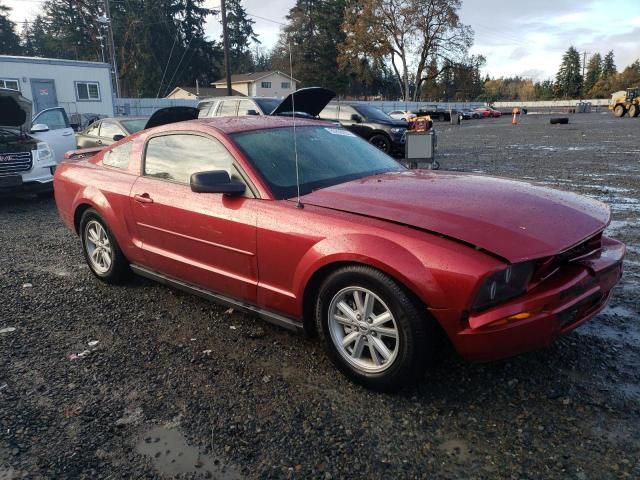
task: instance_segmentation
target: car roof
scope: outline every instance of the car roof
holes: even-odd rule
[[[265,129],[276,128],[290,127],[294,125],[299,126],[331,126],[335,128],[341,128],[325,121],[302,118],[285,117],[260,115],[262,116],[221,117],[204,118],[180,123],[187,128],[191,125],[200,125],[204,124],[208,126],[216,129],[223,133],[228,134]]]

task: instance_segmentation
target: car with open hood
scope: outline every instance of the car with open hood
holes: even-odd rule
[[[297,117],[313,118],[318,116],[322,110],[335,96],[335,92],[321,87],[309,87],[295,91],[283,99],[272,97],[243,97],[235,96],[210,98],[200,101],[198,105],[199,112],[199,118],[218,117],[253,116],[265,115],[272,116],[293,116],[294,112]]]
[[[153,113],[151,117],[143,117],[127,116],[97,120],[84,131],[76,135],[77,148],[82,149],[90,149],[96,147],[105,147],[117,142],[130,135],[138,132],[142,130],[170,123],[194,119],[198,117],[199,110],[193,107],[179,106],[160,108]]]
[[[18,193],[22,192],[45,193],[51,192],[53,185],[53,175],[58,159],[62,159],[64,152],[62,150],[67,143],[65,133],[68,127],[50,131],[49,126],[44,124],[32,125],[32,103],[17,91],[6,89],[0,89],[0,193]],[[57,117],[61,123],[67,117],[57,109],[50,109],[42,112],[36,118],[53,120]],[[47,140],[54,141],[58,151]],[[72,140],[68,149],[75,148]]]
[[[91,157],[64,162],[55,173],[55,199],[62,219],[78,237],[89,268],[98,279],[110,283],[124,282],[131,272],[254,314],[289,329],[320,334],[329,356],[338,368],[354,380],[374,389],[395,390],[420,378],[438,353],[439,341],[447,338],[463,358],[488,361],[543,347],[595,316],[605,305],[621,275],[625,245],[602,234],[611,217],[607,205],[576,194],[522,182],[473,174],[410,170],[348,130],[322,121],[269,116],[198,119],[140,131]]]

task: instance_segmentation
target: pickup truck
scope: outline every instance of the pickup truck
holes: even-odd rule
[[[53,189],[53,174],[58,163],[63,159],[66,152],[75,148],[75,137],[64,109],[59,107],[43,110],[32,118],[32,103],[17,91],[6,89],[0,89],[0,193],[26,193],[49,194]]]

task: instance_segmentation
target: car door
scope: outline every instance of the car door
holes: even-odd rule
[[[366,119],[352,107],[347,105],[340,105],[338,115],[338,119],[342,126],[356,134],[366,139],[369,138],[371,131],[371,127],[366,124]],[[352,115],[358,115],[362,121],[357,122],[352,119]]]
[[[42,124],[48,126],[48,131],[33,133],[32,136],[40,140],[49,144],[53,151],[55,160],[58,164],[63,159],[66,152],[76,149],[76,143],[75,134],[68,120],[65,110],[61,107],[58,107],[45,110],[37,114],[32,120],[32,125]]]
[[[90,148],[98,146],[100,122],[98,121],[90,125],[87,129],[80,133],[76,135],[76,141],[78,148]]]
[[[148,267],[172,277],[217,293],[255,303],[258,277],[256,255],[256,200],[250,192],[240,197],[231,197],[215,193],[194,193],[188,184],[191,174],[202,171],[227,170],[234,179],[245,181],[232,155],[217,139],[193,132],[156,134],[148,139],[143,153],[142,174],[135,183],[131,193],[131,202],[137,236]]]
[[[112,144],[116,141],[113,137],[120,136],[124,137],[128,135],[124,131],[116,122],[108,120],[103,120],[100,126],[99,137],[97,141],[98,147],[103,145],[107,146]]]

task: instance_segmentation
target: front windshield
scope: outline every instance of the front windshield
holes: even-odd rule
[[[131,120],[125,120],[119,121],[122,125],[127,131],[130,135],[131,134],[135,133],[144,129],[148,119],[135,119]]]
[[[392,120],[387,114],[380,110],[376,108],[368,106],[358,105],[353,107],[365,118],[369,120],[374,120],[388,122]]]
[[[270,98],[257,98],[253,100],[259,105],[264,114],[269,115],[274,110],[278,107],[281,102],[281,100]]]
[[[384,172],[405,170],[399,163],[372,145],[346,130],[335,126],[307,126],[297,128],[296,132],[301,195],[306,194],[318,189]],[[292,198],[297,194],[293,128],[287,127],[232,134],[235,142],[241,149],[266,182],[277,199]]]

